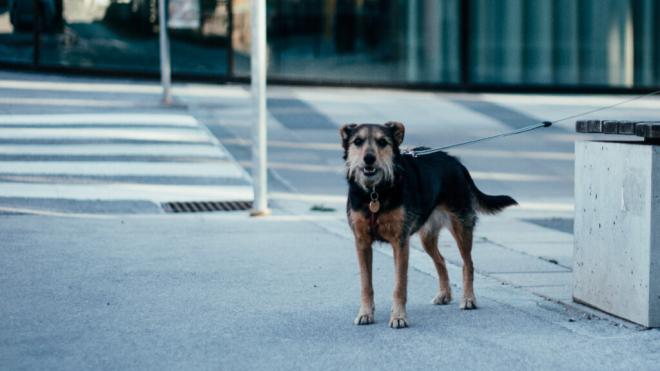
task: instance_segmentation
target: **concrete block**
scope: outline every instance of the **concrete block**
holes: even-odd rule
[[[574,300],[648,327],[660,327],[660,147],[639,143],[591,142],[577,142],[575,166],[575,231],[573,296]]]
[[[588,121],[586,120],[577,120],[576,123],[576,132],[581,133],[588,133]]]
[[[618,134],[623,135],[635,135],[635,133],[636,123],[629,121],[620,121],[618,125]]]
[[[602,129],[604,134],[618,134],[619,128],[619,122],[617,121],[605,121],[604,120]]]
[[[599,120],[590,120],[588,121],[587,122],[587,132],[590,133],[602,133],[602,122]]]
[[[650,123],[641,123],[637,124],[635,132],[637,136],[639,136],[647,138],[656,139],[660,138],[660,123],[654,123],[648,122]]]

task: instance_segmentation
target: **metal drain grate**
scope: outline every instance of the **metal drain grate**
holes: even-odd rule
[[[194,202],[171,202],[163,203],[162,206],[163,210],[167,213],[188,213],[209,212],[232,211],[237,211],[250,210],[252,207],[252,201],[223,201],[219,202],[207,201],[196,201]]]

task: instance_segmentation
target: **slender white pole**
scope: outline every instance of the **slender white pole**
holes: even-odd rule
[[[251,88],[253,103],[252,152],[253,164],[252,170],[254,193],[253,207],[251,215],[256,216],[269,215],[267,195],[267,150],[266,99],[266,0],[252,0],[252,25],[251,30],[252,34],[251,45]]]
[[[166,4],[167,0],[159,0],[159,28],[160,50],[161,81],[163,91],[162,104],[172,104],[171,89],[171,71],[170,64],[169,41],[167,31],[166,8]]]

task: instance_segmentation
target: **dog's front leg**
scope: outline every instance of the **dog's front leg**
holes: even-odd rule
[[[395,285],[393,295],[393,303],[390,320],[389,324],[391,328],[403,328],[408,326],[405,307],[407,299],[407,278],[409,254],[409,241],[407,237],[401,241],[393,241],[392,243],[395,266]]]
[[[356,246],[361,282],[361,305],[357,316],[354,321],[354,324],[359,325],[363,325],[372,324],[374,321],[374,295],[372,283],[372,261],[373,257],[372,248],[372,241],[365,239],[358,239],[356,242]]]

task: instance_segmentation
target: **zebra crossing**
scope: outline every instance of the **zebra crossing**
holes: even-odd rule
[[[249,177],[210,133],[193,116],[177,113],[86,113],[82,114],[56,114],[0,115],[0,211],[18,208],[42,208],[46,199],[49,206],[56,200],[62,209],[68,201],[75,201],[78,212],[82,203],[119,203],[144,202],[157,205],[167,202],[206,201],[248,201],[252,199],[252,190]]]

